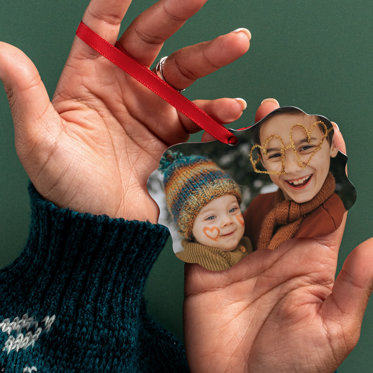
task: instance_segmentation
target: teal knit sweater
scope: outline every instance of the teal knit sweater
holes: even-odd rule
[[[164,227],[148,223],[83,214],[59,208],[43,199],[31,185],[32,219],[29,239],[24,250],[14,263],[0,271],[0,372],[20,373],[29,372],[45,373],[110,372],[188,372],[183,346],[170,334],[149,317],[146,311],[143,295],[145,281],[168,236],[168,230]]]

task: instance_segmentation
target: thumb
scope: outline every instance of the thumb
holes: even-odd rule
[[[0,42],[0,79],[3,83],[8,99],[14,123],[17,152],[24,149],[27,153],[27,147],[32,147],[41,131],[40,127],[42,123],[50,125],[55,122],[58,117],[51,103],[45,87],[36,68],[30,59],[19,49],[7,43]]]
[[[326,300],[325,305],[327,308],[327,316],[330,321],[337,321],[347,331],[346,335],[352,337],[351,343],[356,344],[360,334],[360,329],[367,304],[373,289],[373,237],[363,243],[353,250],[346,260],[335,282],[332,293]]]

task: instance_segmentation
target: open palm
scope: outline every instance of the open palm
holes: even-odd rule
[[[147,193],[146,185],[149,175],[158,165],[162,153],[169,145],[187,140],[189,134],[198,130],[195,124],[179,114],[176,110],[76,38],[51,103],[34,65],[21,51],[4,43],[0,44],[0,77],[3,81],[10,100],[15,127],[16,148],[22,163],[34,185],[43,196],[61,206],[84,212],[156,222],[159,209]],[[195,0],[182,3],[174,0],[166,1],[162,0],[140,15],[120,37],[119,42],[125,51],[145,66],[150,66],[156,58],[165,40],[181,27],[185,21],[202,7],[206,0]],[[185,88],[196,80],[237,59],[248,50],[250,37],[249,32],[232,32],[215,39],[176,51],[168,59],[163,69],[170,84],[177,88]],[[88,26],[114,45],[118,37],[120,24],[131,1],[113,0],[92,0],[82,19]],[[221,99],[213,101],[197,101],[198,105],[221,122],[231,122],[242,114],[243,107],[240,101],[233,99]]]
[[[363,315],[372,288],[372,274],[371,265],[373,258],[371,247],[373,240],[362,245],[350,255],[336,281],[335,276],[338,252],[344,226],[323,239],[295,239],[284,243],[276,251],[264,250],[256,251],[226,272],[218,273],[209,272],[196,265],[188,267],[186,275],[185,324],[185,334],[188,356],[192,372],[324,372],[333,372],[357,343]]]

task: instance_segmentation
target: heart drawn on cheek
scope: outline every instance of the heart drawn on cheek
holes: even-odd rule
[[[219,235],[220,235],[220,231],[218,227],[214,226],[212,227],[204,227],[203,230],[204,234],[210,239],[215,241],[217,240]]]

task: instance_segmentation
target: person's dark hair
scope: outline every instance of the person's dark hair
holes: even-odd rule
[[[264,119],[259,122],[252,127],[252,135],[254,144],[260,144],[260,132],[261,124],[266,122],[269,119],[276,115],[284,113],[296,114],[303,113],[301,110],[294,107],[284,107],[276,110],[267,115]],[[321,121],[325,124],[328,134],[326,138],[330,146],[332,142],[334,131],[332,123],[326,118],[322,116],[316,115],[317,121]],[[319,123],[319,127],[322,132],[325,133],[325,127]]]

